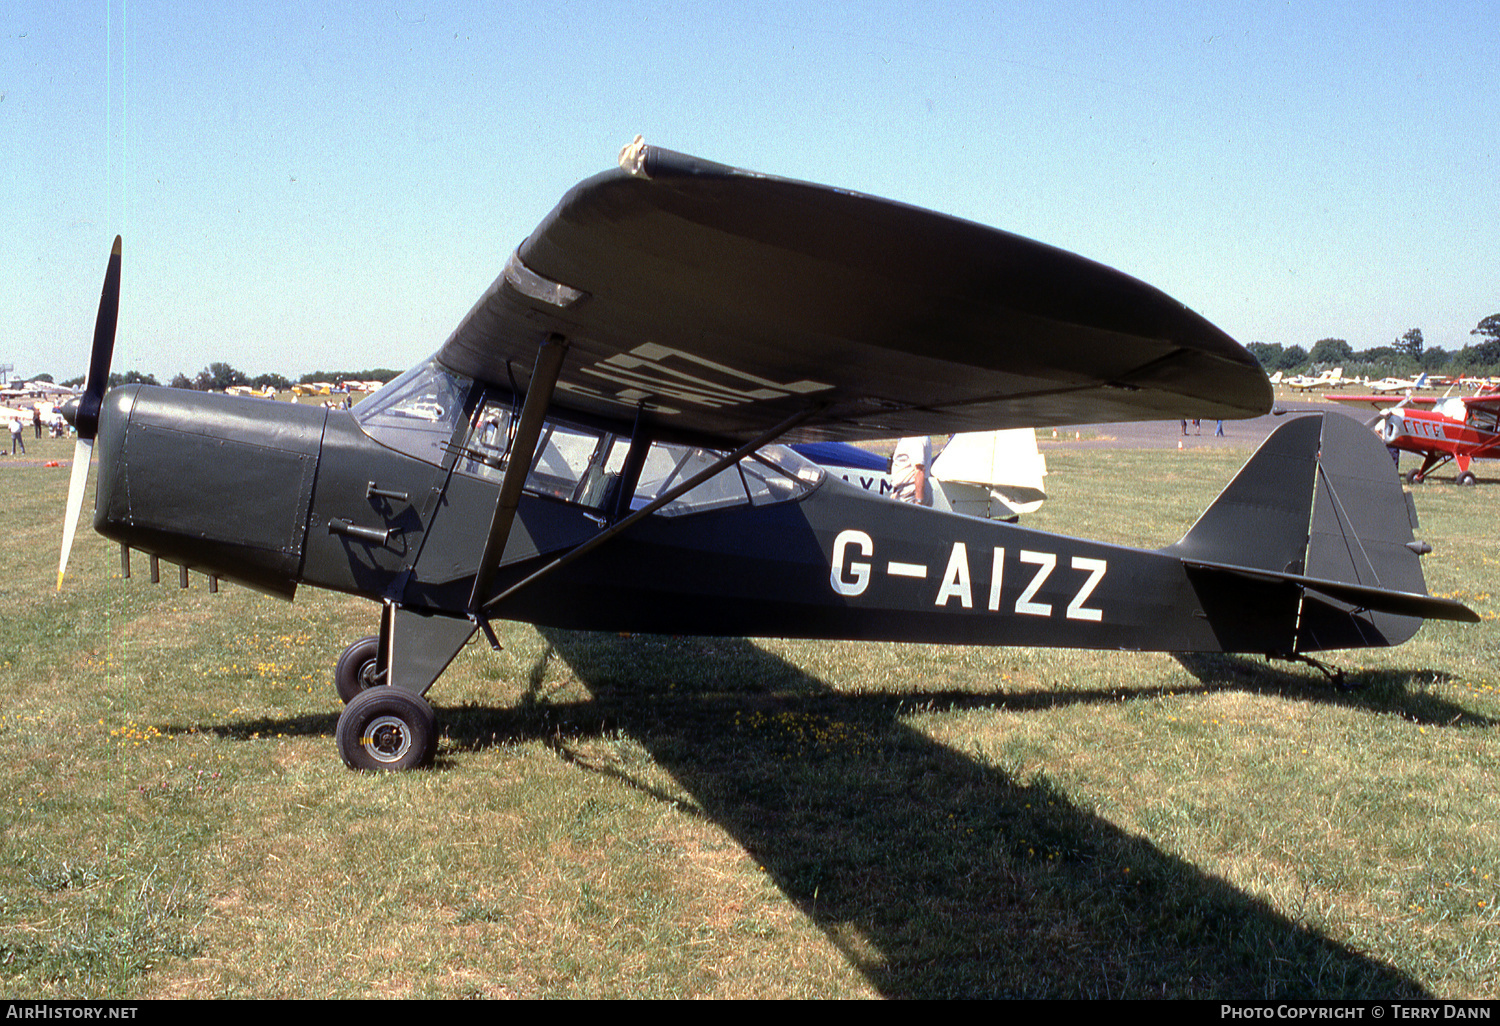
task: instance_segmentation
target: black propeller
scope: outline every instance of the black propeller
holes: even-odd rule
[[[61,588],[87,483],[88,469],[92,456],[93,441],[97,435],[100,408],[108,382],[118,318],[121,265],[121,238],[117,235],[113,245],[102,289],[84,394],[64,408],[64,416],[75,426],[77,433],[57,582],[57,588]]]

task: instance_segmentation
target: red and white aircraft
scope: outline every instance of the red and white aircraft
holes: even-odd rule
[[[1394,406],[1388,406],[1389,398],[1378,395],[1324,395],[1325,400],[1344,403],[1362,403],[1374,406],[1380,413],[1370,423],[1390,448],[1419,454],[1424,458],[1421,467],[1407,473],[1404,478],[1413,484],[1426,480],[1433,471],[1451,461],[1458,465],[1458,485],[1474,485],[1477,479],[1469,467],[1474,460],[1500,458],[1500,392],[1474,396],[1420,397],[1407,396]]]

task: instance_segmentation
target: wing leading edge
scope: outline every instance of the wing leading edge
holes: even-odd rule
[[[525,242],[437,354],[442,364],[480,379],[503,382],[528,374],[540,341],[556,331],[572,343],[554,403],[584,413],[619,418],[642,412],[657,430],[742,442],[811,404],[819,409],[797,434],[800,439],[848,439],[1087,422],[1255,416],[1270,410],[1271,389],[1254,358],[1218,328],[1149,285],[1071,253],[974,223],[847,191],[751,173],[637,143],[621,154],[621,166],[576,185]]]

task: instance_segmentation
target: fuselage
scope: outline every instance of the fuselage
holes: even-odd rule
[[[1391,447],[1424,455],[1435,452],[1472,459],[1493,458],[1500,443],[1500,435],[1497,431],[1496,410],[1492,404],[1465,404],[1461,397],[1442,401],[1432,409],[1405,407],[1385,412],[1381,438]]]
[[[174,564],[290,598],[302,584],[356,594],[421,617],[481,622],[493,617],[575,629],[1172,651],[1297,651],[1329,645],[1310,636],[1301,593],[1281,564],[1226,577],[1220,563],[1256,567],[1254,541],[1220,531],[1212,553],[1183,542],[1160,551],[1136,550],[900,503],[836,479],[783,446],[767,447],[708,477],[565,565],[549,565],[716,464],[717,453],[686,444],[629,438],[616,424],[547,419],[526,477],[524,492],[494,573],[475,584],[513,440],[516,397],[453,374],[429,360],[351,411],[141,386],[114,389],[106,398],[100,428],[100,471],[95,526],[105,536]],[[1359,633],[1359,643],[1394,643],[1396,630]],[[1293,555],[1307,546],[1301,534],[1287,542]]]
[[[1183,650],[1219,648],[1179,559],[896,503],[839,481],[787,450],[778,449],[723,472],[575,563],[508,598],[491,611],[494,616],[580,629]],[[384,406],[363,413],[143,386],[118,387],[107,395],[100,431],[100,481],[94,526],[108,538],[171,563],[290,598],[301,584],[343,591],[443,615],[465,615],[487,524],[495,505],[514,399],[441,372],[380,392]],[[618,490],[630,439],[599,426],[549,421],[491,592],[500,592],[709,461],[712,454],[690,446],[653,444],[623,505]]]

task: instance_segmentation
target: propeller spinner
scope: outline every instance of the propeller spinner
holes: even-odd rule
[[[67,505],[57,582],[57,589],[61,588],[83,501],[103,396],[107,387],[118,318],[121,263],[121,239],[118,235],[114,241],[102,289],[84,394],[74,404],[70,403],[64,414],[76,428],[77,434]]]

